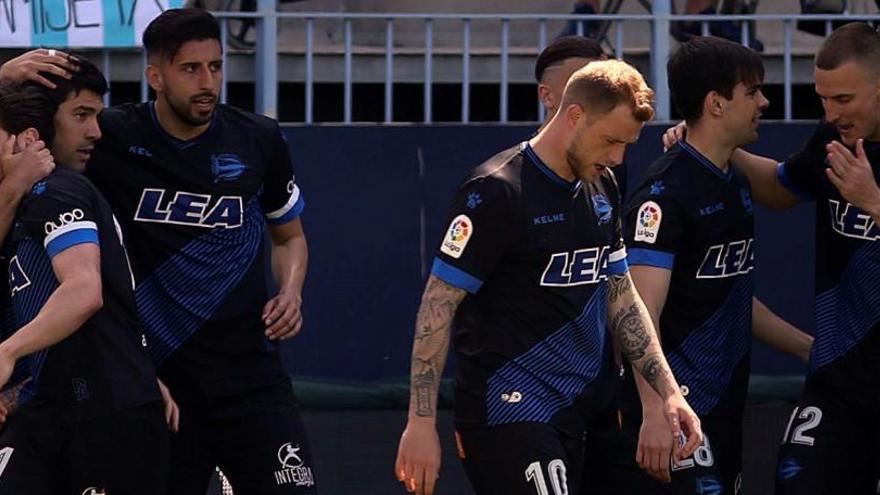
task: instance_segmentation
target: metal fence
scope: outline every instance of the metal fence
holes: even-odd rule
[[[321,103],[315,99],[315,57],[318,52],[315,42],[315,23],[324,20],[340,21],[343,26],[343,48],[341,60],[343,67],[343,113],[341,123],[352,123],[353,87],[356,82],[352,69],[354,58],[358,56],[353,44],[355,22],[363,20],[384,22],[384,124],[394,123],[395,25],[401,21],[422,22],[424,33],[423,123],[433,123],[432,93],[434,84],[434,26],[437,21],[457,21],[461,27],[461,102],[460,123],[470,123],[473,24],[477,21],[497,22],[500,26],[498,53],[500,64],[498,112],[500,124],[509,122],[510,57],[510,23],[528,21],[537,33],[536,53],[553,40],[548,37],[548,23],[573,20],[607,22],[605,44],[618,59],[625,55],[624,37],[627,25],[638,22],[650,24],[650,66],[649,81],[656,94],[656,116],[658,120],[669,120],[671,116],[669,93],[666,81],[666,60],[673,45],[669,32],[671,22],[694,21],[701,23],[703,34],[708,34],[712,22],[732,21],[741,22],[741,42],[748,45],[750,22],[773,22],[782,24],[783,39],[782,62],[782,83],[784,90],[784,121],[792,121],[792,38],[798,21],[820,21],[825,23],[826,32],[830,33],[834,22],[862,21],[879,22],[880,15],[713,15],[711,16],[670,14],[670,0],[654,0],[651,14],[593,15],[589,16],[566,14],[480,14],[276,12],[273,0],[260,0],[258,13],[216,12],[216,16],[221,19],[223,46],[229,34],[229,21],[248,18],[256,20],[255,68],[255,111],[277,118],[278,98],[278,21],[292,19],[304,23],[304,112],[304,124],[314,124],[315,106]],[[148,92],[146,80],[141,82],[141,97],[146,100]],[[103,54],[105,69],[109,68],[110,54],[106,49]],[[538,104],[538,120],[544,119],[543,108]],[[221,97],[225,101],[227,77]],[[580,33],[582,25],[579,21],[576,26]],[[224,50],[224,72],[227,55]]]

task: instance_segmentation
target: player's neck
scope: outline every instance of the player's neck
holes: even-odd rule
[[[184,141],[188,141],[204,133],[210,127],[210,121],[200,126],[193,126],[181,120],[175,114],[165,101],[160,98],[155,103],[156,114],[159,124],[165,132],[177,139]]]
[[[573,182],[576,178],[571,168],[568,163],[565,152],[566,147],[561,144],[560,138],[555,131],[551,124],[542,128],[540,132],[529,141],[529,143],[536,154],[546,166],[552,170],[555,174],[569,182]]]
[[[689,129],[686,136],[686,142],[693,148],[708,159],[711,163],[725,173],[728,169],[731,157],[737,147],[729,144],[718,138],[724,134],[718,129],[711,129],[706,126],[697,125]]]

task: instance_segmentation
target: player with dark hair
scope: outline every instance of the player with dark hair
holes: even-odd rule
[[[300,303],[307,259],[305,238],[299,218],[304,203],[294,179],[287,142],[276,121],[217,104],[223,76],[219,24],[209,13],[194,9],[169,9],[153,20],[142,35],[148,58],[147,79],[157,96],[154,102],[110,108],[102,114],[103,138],[89,174],[122,218],[125,235],[130,239],[132,262],[138,285],[136,294],[142,323],[151,341],[150,350],[157,368],[181,407],[181,429],[172,439],[171,494],[203,494],[215,465],[220,467],[235,489],[243,493],[315,493],[315,483],[310,451],[289,380],[282,367],[274,340],[292,337],[301,327]],[[267,224],[271,241],[272,267],[280,293],[271,298],[265,282]],[[286,445],[298,448],[300,463],[280,462],[279,453]]]
[[[301,330],[301,292],[307,265],[306,241],[299,216],[305,206],[294,177],[287,143],[277,121],[217,104],[223,75],[219,24],[211,14],[198,9],[173,9],[163,12],[146,27],[143,38],[148,57],[147,80],[156,93],[156,101],[107,109],[100,115],[103,136],[89,165],[89,176],[104,193],[120,219],[138,285],[136,295],[141,320],[157,370],[181,407],[180,431],[171,438],[171,494],[204,494],[215,466],[219,465],[237,492],[266,494],[315,493],[315,480],[310,450],[289,379],[280,363],[276,341],[293,337]],[[38,52],[17,58],[18,66],[6,70],[20,78],[35,78],[24,64],[56,65]],[[264,239],[271,241],[271,267],[280,292],[272,297],[266,288]],[[298,453],[294,459],[282,457],[290,446]]]
[[[673,439],[664,428],[661,400],[640,377],[629,374],[623,395],[621,422],[629,466],[616,474],[615,494],[692,494],[715,493],[738,494],[741,481],[742,425],[748,382],[752,333],[807,361],[811,338],[772,314],[763,304],[753,298],[754,222],[749,180],[729,161],[737,147],[756,141],[759,118],[768,103],[761,90],[765,68],[755,51],[721,38],[698,37],[681,45],[668,61],[668,79],[673,102],[688,123],[689,135],[652,164],[640,181],[627,208],[624,230],[633,280],[656,326],[671,369],[704,427],[704,441],[691,458],[670,464]],[[651,479],[639,470],[639,465],[654,477],[671,485]]]
[[[554,116],[561,102],[565,86],[572,74],[591,61],[600,60],[605,60],[607,57],[599,43],[592,39],[580,36],[567,36],[553,40],[539,55],[534,66],[534,74],[537,84],[538,99],[545,109],[544,126]]]
[[[609,168],[620,163],[626,145],[636,141],[644,124],[653,114],[653,94],[637,71],[622,61],[593,62],[575,73],[566,86],[561,108],[536,137],[497,155],[475,169],[460,188],[451,206],[449,227],[440,246],[419,308],[413,352],[410,407],[407,426],[401,438],[394,472],[411,492],[432,494],[439,467],[440,450],[435,424],[437,392],[454,326],[457,362],[455,420],[459,453],[474,489],[481,494],[545,493],[551,485],[557,493],[576,493],[580,490],[584,431],[594,404],[606,402],[614,372],[607,326],[619,341],[624,352],[663,398],[670,430],[677,435],[682,427],[690,438],[676,455],[688,456],[702,439],[698,420],[683,399],[663,357],[647,313],[630,281],[620,229],[620,200]]]
[[[0,141],[15,133],[22,144],[46,138],[62,166],[34,186],[20,204],[10,242],[9,279],[15,330],[0,343],[0,386],[9,383],[16,365],[29,376],[23,383],[12,382],[18,391],[17,411],[8,417],[0,441],[0,494],[35,494],[80,493],[98,489],[115,493],[154,495],[166,491],[168,440],[157,378],[138,327],[133,280],[119,228],[107,202],[81,173],[89,153],[82,142],[92,145],[101,136],[97,121],[107,84],[91,64],[83,64],[82,72],[54,90],[28,85],[21,87],[11,83],[0,84]]]
[[[756,201],[772,209],[785,209],[807,200],[816,200],[816,332],[810,358],[810,372],[801,398],[794,410],[784,433],[777,469],[777,494],[815,495],[876,492],[880,459],[876,442],[880,413],[880,293],[875,285],[880,276],[878,257],[880,230],[880,189],[877,178],[880,173],[880,35],[866,23],[850,23],[835,29],[818,50],[814,65],[815,89],[823,104],[825,117],[803,148],[781,163],[737,149],[732,161],[748,175]],[[681,128],[669,131],[664,138],[666,145],[680,135]]]

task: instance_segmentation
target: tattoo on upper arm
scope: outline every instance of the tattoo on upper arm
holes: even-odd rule
[[[457,308],[467,293],[463,290],[453,287],[438,279],[430,277],[423,296],[417,317],[415,341],[413,352],[411,376],[411,400],[415,406],[416,416],[433,417],[437,411],[433,400],[438,388],[448,350],[452,322]]]
[[[628,274],[624,274],[622,275],[612,275],[608,277],[608,292],[607,299],[609,303],[615,303],[620,297],[620,296],[627,292],[631,289],[632,285]]]
[[[635,303],[619,309],[612,319],[611,324],[612,329],[617,333],[624,353],[628,359],[632,362],[636,361],[644,357],[651,342],[650,335],[644,321],[645,315],[639,310],[639,306]]]

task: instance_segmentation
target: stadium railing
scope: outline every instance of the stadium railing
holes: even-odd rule
[[[437,51],[434,45],[434,24],[439,21],[456,21],[460,23],[461,45],[453,55],[460,57],[461,110],[459,124],[470,124],[471,87],[473,83],[473,23],[497,22],[500,26],[500,37],[497,55],[500,67],[499,78],[498,123],[509,123],[509,102],[511,46],[511,23],[531,22],[537,32],[538,43],[534,48],[535,55],[545,47],[555,33],[548,31],[548,24],[571,20],[606,21],[611,23],[604,41],[616,58],[624,58],[627,48],[624,43],[626,24],[636,23],[650,23],[649,81],[656,94],[657,107],[656,120],[665,121],[671,118],[670,98],[666,81],[666,60],[674,44],[669,32],[671,22],[685,21],[700,22],[702,33],[708,34],[712,22],[732,21],[741,22],[741,42],[747,45],[750,38],[750,26],[757,22],[782,24],[782,82],[784,96],[783,121],[792,122],[793,51],[791,42],[799,21],[824,21],[827,34],[841,22],[859,21],[880,22],[880,14],[853,15],[849,14],[811,15],[769,14],[734,15],[678,15],[670,13],[669,0],[653,1],[654,12],[650,14],[578,15],[568,14],[502,14],[294,12],[277,12],[273,9],[250,13],[232,12],[214,12],[221,22],[224,47],[229,36],[229,22],[249,18],[255,19],[257,37],[254,52],[255,111],[277,118],[279,53],[278,42],[279,20],[293,20],[304,24],[305,43],[303,51],[304,115],[303,124],[315,124],[315,57],[324,54],[316,43],[316,22],[331,20],[341,23],[343,32],[342,63],[343,109],[340,123],[352,124],[353,87],[356,82],[353,71],[355,57],[366,56],[354,46],[354,24],[360,21],[384,22],[384,46],[378,47],[378,56],[384,58],[384,124],[400,123],[394,120],[395,52],[401,49],[395,45],[395,25],[402,21],[421,22],[425,40],[421,52],[423,59],[423,123],[434,123],[432,90],[435,83],[434,60]],[[109,74],[111,50],[102,50],[105,73]],[[141,98],[146,101],[148,93],[147,81],[141,81]],[[538,105],[538,121],[544,118],[543,108]],[[376,58],[376,50],[372,50],[368,56]],[[225,86],[221,98],[225,101]],[[579,21],[576,29],[583,29]],[[450,74],[442,74],[447,81]],[[446,48],[444,58],[450,54]],[[225,50],[224,59],[230,54]]]

